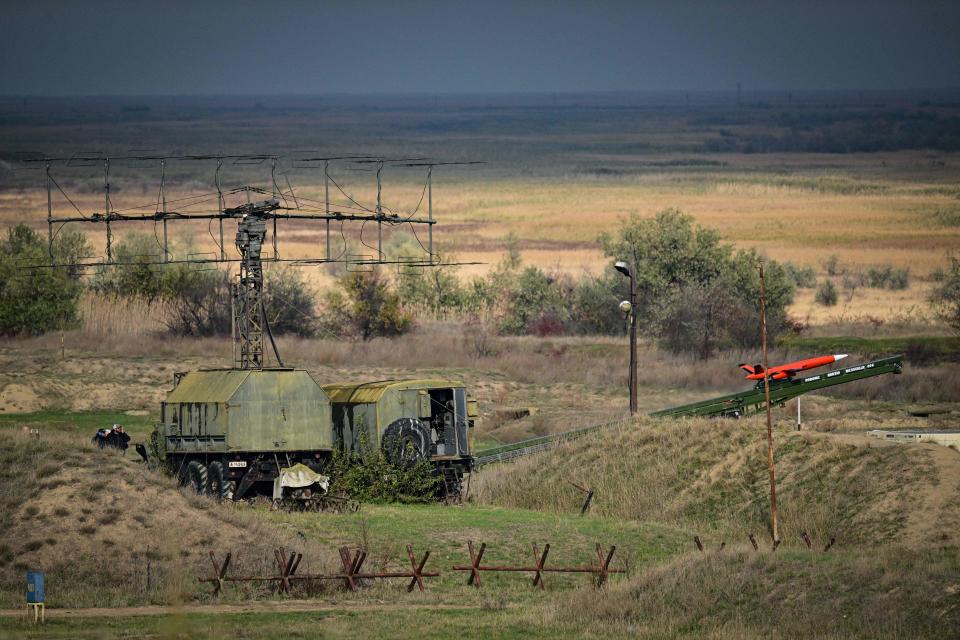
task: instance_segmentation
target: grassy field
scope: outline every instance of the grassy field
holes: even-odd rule
[[[472,481],[470,501],[461,506],[364,505],[356,515],[276,513],[263,506],[225,506],[178,491],[174,483],[129,458],[91,447],[84,429],[109,416],[103,414],[10,416],[0,428],[4,542],[0,554],[0,607],[13,608],[20,602],[22,571],[38,567],[46,571],[50,622],[41,630],[14,616],[0,624],[1,637],[274,637],[280,627],[285,637],[347,637],[362,627],[369,637],[583,637],[740,637],[771,633],[842,638],[942,637],[960,628],[956,577],[960,561],[954,536],[960,521],[960,460],[955,451],[931,445],[908,447],[874,444],[860,434],[885,415],[869,407],[864,416],[833,419],[838,401],[823,398],[813,407],[807,433],[791,434],[789,423],[777,429],[782,547],[772,555],[767,537],[762,432],[756,419],[719,427],[711,421],[639,422],[515,464],[485,469]],[[304,552],[301,573],[336,570],[336,546],[369,549],[368,569],[393,570],[405,566],[405,544],[433,552],[427,568],[441,571],[441,578],[427,579],[428,592],[407,594],[401,581],[374,585],[352,595],[329,585],[299,588],[289,597],[279,599],[264,588],[232,584],[216,599],[194,578],[210,572],[206,551],[233,551],[235,572],[269,573],[274,545]],[[487,574],[482,589],[470,588],[451,565],[467,563],[466,539],[487,543],[488,563],[531,563],[530,542],[550,543],[552,563],[587,564],[594,544],[617,544],[616,566],[629,569],[600,593],[591,588],[587,576],[549,574],[547,591],[532,589],[524,575]],[[582,496],[567,480],[596,488],[591,515],[577,516]],[[744,534],[755,532],[762,548],[754,553]],[[21,423],[41,429],[40,439],[18,430]],[[696,532],[709,550],[700,555],[691,542]],[[808,551],[798,537],[805,529],[816,547]],[[165,534],[171,519],[179,522],[175,539]],[[832,536],[838,540],[828,554],[818,550]],[[843,612],[843,616],[821,616],[824,606]],[[69,607],[109,607],[75,611]]]
[[[43,172],[15,163],[13,151],[35,149],[60,156],[91,149],[119,156],[137,148],[166,153],[359,153],[486,161],[484,165],[438,168],[434,176],[435,239],[448,255],[474,264],[460,268],[461,278],[488,272],[514,238],[525,262],[576,276],[599,272],[606,262],[596,238],[627,216],[680,207],[736,245],[815,269],[818,281],[833,280],[840,294],[835,308],[816,304],[814,289],[799,289],[790,313],[805,329],[773,347],[771,361],[818,353],[851,353],[850,363],[903,352],[905,370],[803,398],[804,432],[795,432],[796,403],[773,409],[783,546],[769,551],[766,453],[763,420],[658,422],[643,418],[510,465],[489,466],[471,478],[469,499],[461,506],[364,505],[356,515],[275,513],[264,505],[222,505],[182,492],[172,479],[89,442],[95,429],[121,422],[138,442],[148,435],[175,372],[230,364],[229,340],[174,338],[164,333],[157,306],[86,295],[81,302],[82,330],[0,341],[0,609],[20,606],[24,570],[46,570],[51,622],[39,630],[18,617],[0,617],[0,638],[241,637],[389,637],[710,637],[939,638],[959,635],[960,458],[954,448],[890,445],[865,435],[874,428],[954,429],[960,405],[960,345],[926,303],[935,272],[960,245],[960,153],[908,145],[869,153],[855,151],[878,141],[869,136],[919,109],[934,128],[958,111],[950,104],[921,106],[901,96],[895,104],[814,103],[728,105],[500,100],[479,98],[373,105],[349,98],[232,104],[215,99],[151,99],[151,111],[123,112],[124,98],[0,104],[0,230],[23,220],[46,232]],[[624,417],[628,342],[621,336],[504,337],[484,334],[482,350],[474,337],[479,325],[423,317],[414,331],[398,339],[365,342],[279,337],[280,352],[323,382],[414,377],[459,377],[480,402],[477,445],[491,446]],[[407,594],[400,580],[347,593],[330,586],[303,587],[287,598],[253,585],[232,585],[216,599],[195,579],[210,572],[208,551],[233,551],[236,571],[271,572],[276,546],[304,552],[303,572],[337,568],[337,546],[369,549],[371,568],[403,568],[406,544],[432,552],[427,594]],[[664,352],[642,341],[639,374],[641,413],[748,387],[735,363],[758,360],[758,352],[727,351],[706,362]],[[630,571],[598,593],[583,575],[550,574],[546,592],[531,589],[526,575],[489,574],[478,591],[449,567],[467,562],[466,541],[487,542],[490,563],[532,562],[531,543],[550,543],[552,562],[589,563],[595,544],[617,545],[616,561]],[[112,207],[153,212],[158,198],[158,166],[118,162],[111,166]],[[102,210],[102,163],[55,165],[54,176],[81,212]],[[168,201],[213,192],[214,161],[171,161],[167,172]],[[415,211],[424,188],[423,172],[387,166],[383,202],[399,213]],[[336,164],[334,207],[376,200],[369,166]],[[324,201],[322,171],[280,162],[278,183],[288,198],[287,179],[303,201]],[[288,224],[279,233],[282,258],[317,256],[326,239],[308,224]],[[172,226],[177,249],[212,253],[218,230],[203,223]],[[251,183],[271,190],[270,166],[227,163],[220,174],[224,190]],[[910,270],[909,287],[896,291],[863,286],[863,273],[882,265]],[[334,254],[365,251],[376,235],[369,229],[335,229]],[[570,482],[596,489],[592,512],[580,518],[582,495]],[[304,268],[317,289],[331,284],[329,269]],[[826,152],[811,141],[845,141],[844,152]],[[55,189],[55,214],[77,210]],[[692,536],[702,536],[708,552],[695,552]],[[746,541],[751,531],[762,542],[758,553]],[[811,551],[799,539],[804,530],[815,540]],[[89,240],[102,252],[101,228]],[[384,234],[410,233],[401,223]],[[149,222],[137,230],[160,234]]]
[[[824,277],[823,264],[834,255],[852,272],[883,265],[910,269],[914,282],[907,291],[852,289],[838,308],[825,309],[813,303],[813,291],[798,296],[793,315],[812,324],[870,318],[930,321],[926,300],[930,276],[960,244],[960,160],[955,152],[910,149],[869,153],[743,152],[718,151],[706,143],[718,136],[786,135],[796,121],[810,120],[814,133],[823,121],[866,127],[877,118],[896,118],[903,105],[875,109],[852,105],[747,106],[734,112],[725,106],[579,105],[488,104],[482,101],[428,106],[301,103],[272,107],[235,106],[219,111],[201,102],[159,102],[152,111],[134,116],[118,114],[118,102],[37,106],[37,112],[1,105],[0,158],[16,158],[16,151],[37,150],[68,157],[79,150],[123,155],[138,147],[170,152],[273,153],[303,157],[303,148],[404,157],[426,154],[445,160],[482,160],[486,165],[438,168],[434,176],[435,239],[448,256],[474,264],[460,269],[463,277],[484,273],[503,256],[505,237],[513,236],[527,263],[576,275],[600,271],[606,262],[595,239],[632,213],[648,216],[668,207],[680,208],[742,248],[754,247],[773,258],[813,267]],[[0,226],[26,220],[45,231],[46,204],[42,172],[11,161],[0,174]],[[158,167],[148,163],[117,162],[112,165],[111,200],[113,209],[153,212],[157,207]],[[80,210],[89,213],[103,209],[101,162],[54,164],[54,176]],[[171,161],[167,176],[168,202],[188,205],[179,199],[213,193],[215,161]],[[387,166],[384,175],[384,203],[399,214],[415,211],[425,188],[423,171]],[[334,166],[333,208],[344,208],[352,199],[371,207],[376,198],[374,178],[366,166],[343,163]],[[280,225],[281,254],[285,258],[316,257],[326,243],[321,228],[302,223]],[[279,167],[278,184],[287,191],[287,179],[303,202],[324,202],[323,171],[284,160]],[[223,190],[251,183],[273,190],[269,164],[247,165],[227,161],[220,175]],[[348,225],[334,229],[333,256],[371,253],[376,233]],[[204,223],[172,225],[173,241],[190,240],[192,253],[215,254],[217,230]],[[53,206],[57,215],[76,214],[72,204],[55,188]],[[331,280],[326,269],[306,269],[309,279],[322,288]],[[158,235],[156,226],[147,222],[114,230],[121,238],[127,228]],[[104,234],[99,230],[89,238],[98,252],[103,252]],[[400,224],[386,229],[387,242],[393,233],[411,233],[409,225]],[[946,118],[952,110],[927,106],[927,110]],[[228,206],[244,201],[241,194],[228,197]],[[200,211],[213,205],[208,202],[184,211]]]

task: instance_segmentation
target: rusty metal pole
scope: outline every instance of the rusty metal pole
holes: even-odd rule
[[[763,265],[762,260],[759,265],[760,293],[761,334],[764,375],[765,402],[768,446],[768,458],[770,486],[771,523],[774,546],[779,543],[777,504],[776,497],[776,489],[772,427],[771,405],[770,398],[769,377],[766,373],[768,368],[766,317],[765,282]]]
[[[107,262],[112,262],[113,258],[113,239],[110,221],[111,210],[110,191],[110,161],[108,157],[104,161],[104,214],[106,222],[106,248]]]
[[[51,264],[55,263],[53,248],[53,227],[52,204],[51,181],[51,176],[50,172],[51,164],[49,160],[46,162],[45,173],[47,204],[48,238],[48,253],[51,260]]]
[[[638,386],[637,363],[637,317],[635,276],[631,270],[630,281],[630,301],[631,305],[630,324],[630,410],[631,416],[635,415],[638,411]]]

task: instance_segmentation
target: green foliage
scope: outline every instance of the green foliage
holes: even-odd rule
[[[162,265],[156,264],[164,259],[162,247],[153,236],[135,233],[126,236],[113,247],[113,260],[119,264],[99,267],[93,276],[90,287],[96,291],[117,296],[142,298],[151,301],[161,297],[165,293],[164,271]]]
[[[187,264],[171,264],[163,270],[163,283],[165,310],[164,322],[172,334],[200,337],[198,336],[228,335],[231,331],[231,301],[230,278],[227,272],[219,269],[199,270]]]
[[[838,301],[838,295],[837,288],[831,280],[825,280],[817,289],[815,296],[815,302],[824,306],[835,306]]]
[[[602,275],[597,277],[587,275],[580,279],[573,292],[573,328],[580,333],[593,334],[613,334],[622,333],[626,327],[624,314],[619,310],[618,305],[627,296],[620,296],[622,275],[610,269]]]
[[[895,268],[890,265],[885,265],[878,267],[872,267],[867,270],[866,275],[866,282],[869,287],[876,288],[885,288],[893,290],[901,290],[909,288],[909,268]]]
[[[562,332],[562,326],[569,316],[554,280],[537,267],[529,266],[522,270],[507,291],[507,303],[499,323],[500,332],[516,335],[537,332],[544,333],[553,333]]]
[[[64,267],[54,268],[44,267],[52,262],[46,241],[25,225],[21,224],[8,230],[7,239],[0,241],[0,332],[4,335],[40,335],[50,330],[71,328],[78,325],[77,304],[82,288],[78,270]],[[53,246],[53,261],[59,264],[76,263],[79,258],[90,253],[84,236],[76,233],[62,232],[55,238]]]
[[[114,246],[114,260],[120,264],[101,267],[94,275],[91,288],[105,294],[163,302],[166,313],[164,321],[171,332],[179,335],[198,336],[225,335],[230,333],[231,280],[228,271],[200,269],[196,266],[182,263],[162,264],[164,252],[154,236],[142,234],[130,234]],[[314,335],[314,297],[298,270],[292,267],[278,267],[265,272],[263,301],[272,332],[276,335],[291,333],[306,337]],[[183,253],[191,252],[188,247]]]
[[[412,327],[412,317],[402,307],[399,296],[378,268],[368,272],[350,272],[341,277],[338,282],[339,288],[326,293],[324,313],[320,320],[321,330],[327,334],[369,340],[375,337],[389,337],[403,334]]]
[[[657,214],[654,219],[644,219],[634,213],[620,228],[615,237],[605,233],[598,238],[605,254],[613,260],[622,260],[628,263],[633,271],[637,290],[637,302],[640,310],[657,308],[660,300],[673,289],[681,289],[690,284],[709,282],[720,274],[732,256],[732,246],[720,243],[719,232],[695,225],[692,217],[676,209],[667,209]],[[640,323],[649,329],[656,322],[651,316],[640,311]],[[621,278],[625,287],[627,279]]]
[[[292,334],[302,337],[311,337],[316,333],[315,302],[314,294],[304,280],[300,270],[291,266],[279,266],[265,272],[263,299],[264,309],[273,335]]]
[[[960,333],[960,256],[955,254],[948,256],[949,265],[945,272],[943,281],[930,293],[930,300],[938,314],[951,328]]]
[[[425,308],[435,313],[439,313],[449,310],[463,310],[469,305],[470,295],[461,283],[456,274],[455,267],[432,267],[421,270],[413,270],[402,272],[399,278],[398,293],[404,304],[411,306]]]
[[[832,276],[842,275],[845,273],[845,269],[840,262],[839,257],[835,254],[833,254],[824,261],[823,265],[827,275]]]
[[[726,346],[753,347],[758,344],[760,335],[759,302],[760,287],[758,267],[761,258],[753,251],[734,252],[732,245],[721,243],[718,232],[695,225],[692,217],[673,208],[660,213],[653,219],[644,219],[634,215],[623,224],[616,237],[605,234],[599,239],[610,260],[625,260],[630,266],[636,280],[638,324],[644,332],[658,339],[665,348],[675,352],[693,352],[706,359],[717,349]],[[772,339],[790,327],[786,309],[792,301],[795,285],[786,268],[770,260],[765,266],[768,335]],[[620,300],[628,297],[628,278],[610,281],[618,287]]]
[[[373,446],[363,431],[357,452],[337,451],[326,471],[332,478],[331,493],[345,493],[354,499],[364,502],[428,503],[435,499],[440,482],[439,476],[435,475],[433,465],[425,458],[409,465],[393,465],[382,450]]]
[[[813,288],[817,285],[816,278],[816,271],[811,267],[801,267],[790,262],[784,262],[783,266],[787,274],[791,279],[797,288]]]

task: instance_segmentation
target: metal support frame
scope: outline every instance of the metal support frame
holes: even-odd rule
[[[262,369],[263,365],[264,312],[262,296],[263,288],[263,266],[261,258],[262,245],[266,234],[266,224],[262,215],[279,205],[275,199],[247,207],[248,212],[244,215],[239,223],[236,238],[236,245],[242,257],[237,281],[234,286],[234,323],[236,327],[236,339],[239,343],[239,359],[235,358],[234,366],[241,369]]]
[[[812,376],[781,381],[770,381],[770,396],[772,405],[782,405],[787,401],[809,392],[884,374],[901,374],[903,366],[903,356],[899,355]],[[765,393],[762,381],[752,388],[738,393],[726,395],[690,404],[674,407],[651,413],[652,417],[709,416],[714,415],[741,416],[762,411],[765,405]]]

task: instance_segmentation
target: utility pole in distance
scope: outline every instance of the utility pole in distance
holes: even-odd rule
[[[630,414],[635,415],[638,410],[637,387],[637,323],[636,300],[636,288],[635,279],[626,262],[617,261],[614,266],[617,271],[629,278],[630,286],[630,300],[621,302],[619,307],[621,311],[628,315],[630,326],[630,353],[629,376]]]
[[[761,332],[764,377],[765,402],[768,446],[768,457],[770,488],[771,522],[774,550],[779,544],[780,540],[778,530],[778,513],[777,508],[772,427],[771,405],[770,398],[769,377],[766,373],[768,369],[765,286],[763,262],[759,262],[760,298]]]

